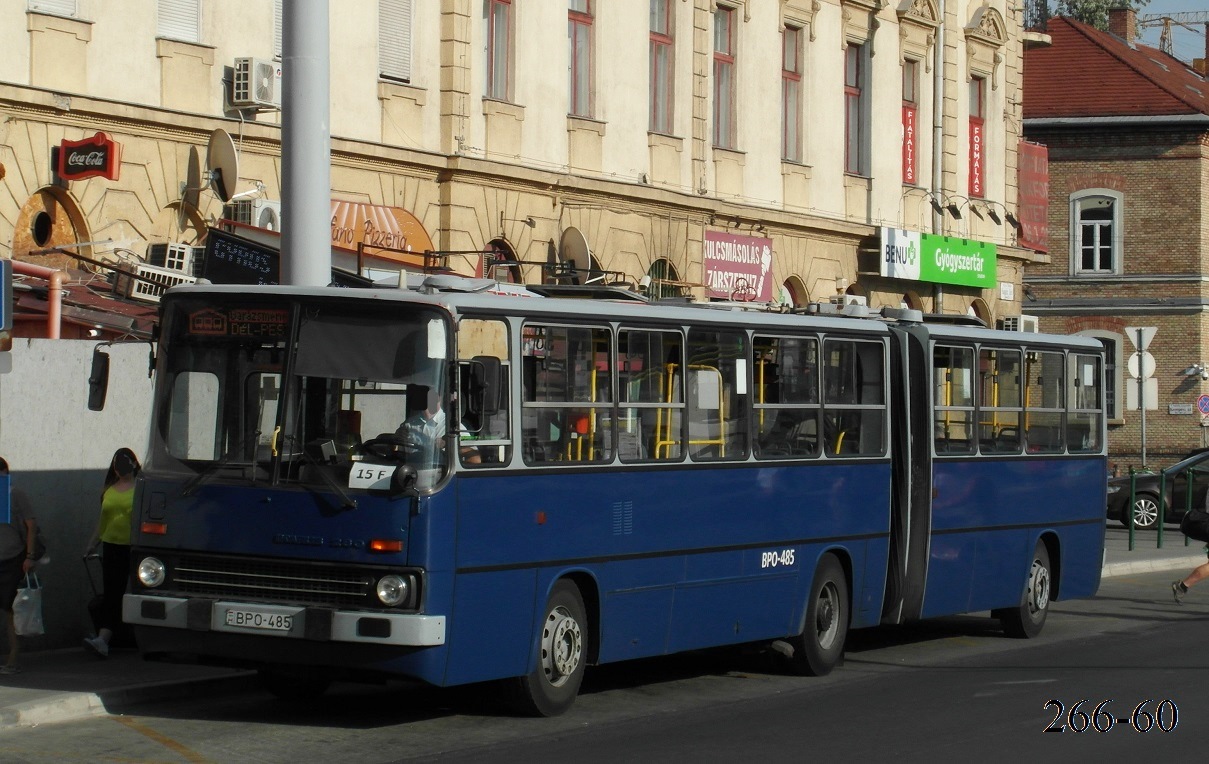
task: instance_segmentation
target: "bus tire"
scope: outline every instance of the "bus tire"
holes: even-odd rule
[[[577,587],[570,580],[562,580],[555,584],[545,608],[545,614],[537,635],[537,664],[533,673],[515,680],[513,703],[515,710],[525,715],[549,717],[562,714],[570,708],[576,698],[584,676],[589,648],[588,623],[582,597]]]
[[[794,673],[807,676],[825,676],[841,663],[850,619],[850,605],[848,581],[842,565],[834,555],[828,554],[822,557],[813,579],[806,611],[803,632],[787,641],[791,649],[788,655],[789,666]]]
[[[331,684],[330,680],[322,678],[308,678],[293,674],[267,669],[261,669],[259,673],[263,687],[280,700],[292,702],[304,702],[313,700],[323,695]]]
[[[1007,635],[1014,638],[1032,638],[1038,636],[1042,630],[1048,613],[1051,578],[1051,566],[1048,550],[1044,542],[1038,541],[1030,563],[1029,570],[1019,606],[998,611],[1002,627]]]

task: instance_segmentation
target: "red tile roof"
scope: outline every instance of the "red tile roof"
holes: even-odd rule
[[[1056,17],[1049,20],[1046,32],[1052,39],[1052,46],[1028,48],[1024,54],[1023,114],[1025,119],[1068,117],[1158,116],[1209,114],[1209,81],[1172,56],[1136,42],[1132,48],[1116,36],[1069,18]]]

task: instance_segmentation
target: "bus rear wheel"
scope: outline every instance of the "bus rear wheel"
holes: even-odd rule
[[[850,617],[849,587],[843,567],[834,555],[828,554],[821,559],[813,580],[802,633],[786,641],[791,649],[787,659],[791,670],[795,673],[808,676],[825,676],[841,663]]]
[[[1007,635],[1016,638],[1032,638],[1038,636],[1042,630],[1047,617],[1050,599],[1051,569],[1048,551],[1044,543],[1039,541],[1033,554],[1020,605],[998,611],[1002,627]]]
[[[537,636],[537,665],[533,672],[516,680],[513,705],[517,711],[526,715],[546,717],[560,715],[569,709],[577,696],[585,672],[588,649],[588,623],[582,597],[577,587],[571,581],[563,580],[555,584],[545,609],[545,614]]]

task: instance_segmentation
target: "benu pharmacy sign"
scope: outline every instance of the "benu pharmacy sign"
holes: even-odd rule
[[[880,275],[892,278],[986,288],[996,286],[997,257],[996,244],[884,227],[881,231]]]

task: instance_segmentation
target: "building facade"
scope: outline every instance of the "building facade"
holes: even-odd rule
[[[1050,261],[1028,264],[1023,313],[1038,316],[1043,330],[1099,336],[1109,350],[1110,456],[1119,466],[1167,465],[1192,449],[1209,445],[1209,373],[1206,369],[1209,334],[1209,81],[1203,69],[1137,42],[1133,11],[1113,11],[1108,33],[1066,18],[1050,18],[1042,44],[1025,50],[1025,137],[1048,146]]]
[[[1022,267],[1050,259],[1020,244],[1017,220],[1023,33],[1016,3],[958,0],[660,0],[606,4],[590,0],[370,0],[330,4],[333,245],[361,246],[382,264],[408,266],[407,250],[435,249],[452,270],[528,282],[559,280],[627,283],[655,294],[799,304],[853,295],[876,307],[908,305],[928,312],[975,315],[987,322],[1020,315]],[[76,285],[105,272],[103,265],[147,262],[159,244],[200,245],[236,199],[253,212],[246,222],[289,226],[289,211],[280,220],[282,0],[20,0],[0,8],[0,256],[66,272]],[[360,205],[351,216],[336,215],[337,205]],[[220,149],[229,135],[236,162]]]

